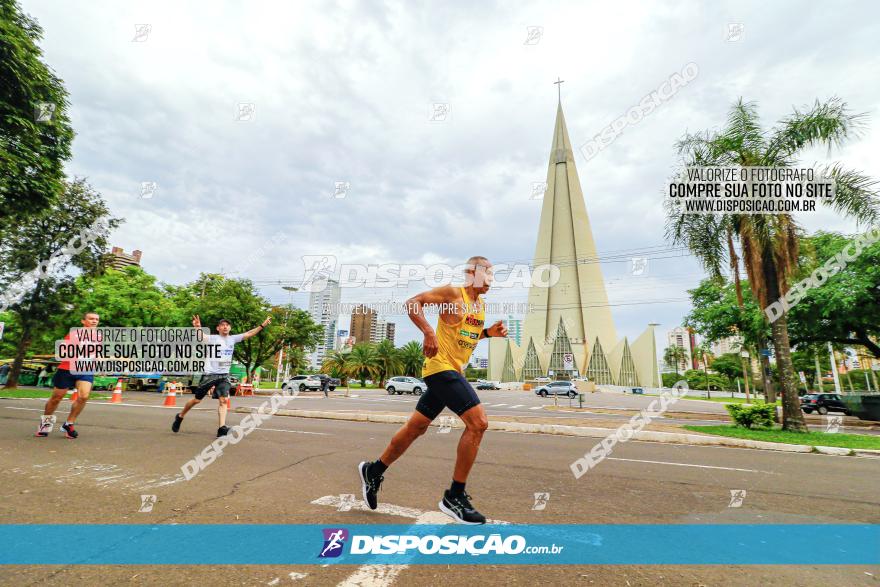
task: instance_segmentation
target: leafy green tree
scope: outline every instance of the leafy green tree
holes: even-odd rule
[[[111,218],[104,200],[82,178],[71,183],[65,183],[64,195],[45,209],[33,215],[28,222],[13,223],[5,230],[0,249],[0,302],[16,314],[19,332],[14,333],[17,342],[14,361],[6,385],[7,389],[17,387],[21,364],[35,340],[45,337],[47,333],[62,333],[72,326],[79,326],[79,320],[69,324],[69,303],[74,294],[74,278],[67,269],[77,269],[87,274],[99,272],[109,232],[119,224],[119,219]]]
[[[811,288],[789,312],[789,330],[792,342],[800,346],[806,344],[822,344],[829,341],[842,345],[857,345],[866,347],[875,357],[880,358],[880,266],[880,241],[867,247],[852,261],[847,261],[844,269],[831,277],[820,287]],[[800,268],[793,282],[809,276],[815,269],[846,249],[850,253],[854,252],[854,248],[847,249],[854,239],[835,233],[819,232],[805,240],[801,251]]]
[[[824,103],[818,101],[806,113],[796,110],[769,133],[761,127],[755,104],[738,101],[731,110],[726,125],[721,131],[687,134],[677,145],[684,166],[741,166],[792,167],[798,163],[802,151],[815,146],[833,147],[842,144],[860,125],[862,117],[850,114],[842,101],[834,99]],[[676,204],[668,203],[667,233],[673,243],[686,245],[700,260],[711,276],[718,276],[731,253],[733,238],[738,239],[752,292],[762,309],[786,294],[797,263],[800,229],[790,214],[720,215],[685,214]],[[862,222],[875,222],[880,216],[880,200],[876,191],[876,181],[836,164],[821,170],[835,182],[835,195],[822,203]],[[787,316],[783,314],[770,324],[783,392],[783,430],[803,432],[807,430],[797,394],[797,379],[791,363]]]
[[[175,326],[188,323],[189,317],[182,308],[176,306],[165,290],[156,283],[156,278],[137,266],[130,266],[122,270],[106,269],[102,274],[79,277],[76,282],[76,293],[73,299],[74,315],[80,315],[87,311],[97,312],[101,318],[101,326],[112,327],[152,327]]]
[[[60,78],[44,63],[42,51],[38,45],[42,38],[43,30],[35,20],[23,12],[15,0],[0,0],[0,93],[0,220],[0,232],[5,232],[12,224],[10,217],[18,217],[17,222],[27,222],[29,216],[47,207],[63,193],[65,185],[63,164],[71,155],[71,143],[74,135],[68,115],[68,95]]]
[[[415,341],[411,341],[399,348],[405,374],[411,377],[421,377],[423,367],[425,358],[421,343]]]
[[[733,380],[740,376],[741,372],[741,361],[738,353],[725,353],[715,358],[712,362],[712,369],[718,373],[732,380]]]
[[[365,387],[367,377],[374,380],[378,379],[380,368],[378,356],[374,345],[370,343],[359,343],[355,344],[348,356],[347,365],[348,372],[350,377],[360,380],[361,386]]]
[[[184,310],[183,317],[198,313],[204,326],[214,330],[222,318],[231,321],[233,332],[243,332],[261,323],[270,314],[273,321],[258,334],[236,345],[234,358],[243,364],[250,379],[256,367],[275,355],[283,348],[288,347],[311,350],[321,342],[324,328],[314,322],[308,312],[297,308],[272,307],[266,299],[258,293],[252,283],[245,279],[228,279],[218,275],[202,274],[196,281],[169,292],[171,298]]]

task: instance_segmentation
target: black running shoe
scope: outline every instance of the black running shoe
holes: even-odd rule
[[[226,425],[219,427],[217,433],[217,437],[226,436],[228,433],[229,429]]]
[[[181,414],[177,414],[172,425],[172,431],[176,433],[179,432],[183,419],[180,415]]]
[[[66,437],[70,439],[75,439],[78,437],[78,433],[74,428],[74,424],[65,423],[60,427],[65,433]]]
[[[446,490],[443,498],[439,503],[439,509],[460,523],[472,525],[486,524],[486,518],[476,510],[474,509],[469,500],[470,496],[466,493],[455,495],[450,492],[450,490]]]
[[[362,489],[365,502],[371,510],[375,510],[378,504],[377,495],[379,489],[384,479],[381,475],[378,476],[369,474],[369,467],[370,463],[366,462],[361,462],[358,467],[359,473],[362,480]]]

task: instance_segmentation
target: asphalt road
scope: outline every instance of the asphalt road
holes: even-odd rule
[[[214,439],[217,418],[211,401],[192,413],[177,436],[169,430],[175,409],[161,407],[159,395],[129,395],[127,405],[89,404],[79,422],[80,439],[71,442],[58,433],[42,440],[32,436],[43,402],[34,400],[0,400],[0,511],[6,523],[309,523],[332,525],[409,522],[400,512],[432,512],[450,479],[458,433],[429,432],[388,472],[380,495],[383,511],[339,508],[340,495],[360,493],[355,467],[360,460],[377,458],[396,426],[275,416],[189,482],[180,473],[180,467]],[[880,523],[880,459],[631,442],[617,446],[613,456],[576,481],[568,465],[591,448],[596,439],[488,432],[468,486],[475,505],[492,519],[527,523]],[[202,583],[221,585],[522,585],[545,584],[624,585],[877,585],[880,568],[873,566],[454,566],[420,566],[371,569],[351,566],[29,566],[0,568],[0,582],[11,585],[72,584],[180,585]],[[359,409],[379,398],[365,397],[353,408],[352,399],[297,398],[297,407],[348,402],[338,409]],[[220,536],[215,544],[180,544],[181,549],[235,548],[235,536]],[[141,494],[158,497],[152,512],[140,514]],[[551,494],[545,510],[533,510],[537,492]],[[746,490],[741,507],[730,507],[731,490]],[[259,403],[262,398],[235,398],[234,403]],[[717,548],[761,548],[760,544],[741,546],[719,544]],[[402,398],[401,409],[410,409],[415,398]],[[524,409],[497,405],[500,414]],[[231,424],[244,416],[232,413]]]

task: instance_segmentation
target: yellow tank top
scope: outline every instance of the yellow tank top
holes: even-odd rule
[[[452,370],[459,371],[466,365],[478,343],[482,331],[484,327],[484,309],[482,301],[478,296],[476,302],[472,305],[465,290],[462,286],[461,294],[465,304],[465,312],[458,323],[448,324],[439,315],[436,330],[438,342],[438,351],[436,355],[426,360],[422,372],[423,377],[443,371]],[[478,306],[479,312],[474,312],[474,305]]]

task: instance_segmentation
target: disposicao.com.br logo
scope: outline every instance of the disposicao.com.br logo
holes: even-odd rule
[[[438,535],[434,534],[418,535],[362,535],[352,534],[349,555],[476,555],[560,554],[565,547],[554,544],[541,546],[528,546],[525,537],[515,534],[504,537],[500,534],[495,533],[487,535]],[[344,551],[344,544],[349,535],[347,529],[323,529],[324,543],[320,558],[338,557]]]

